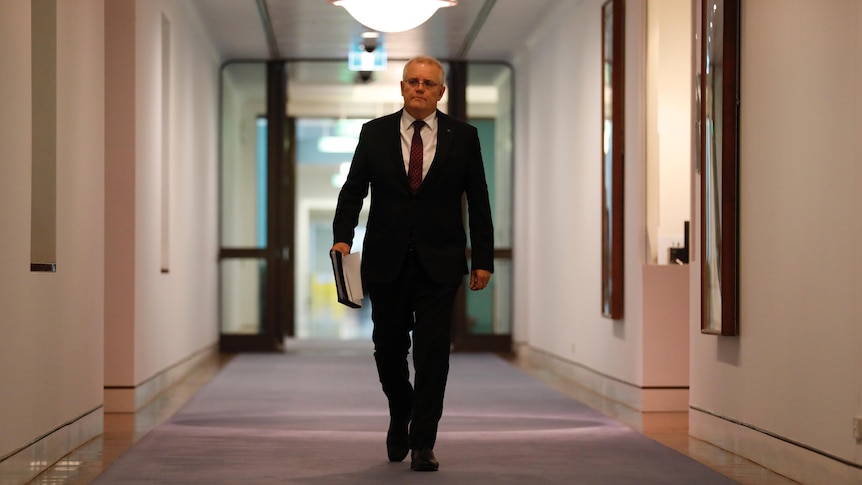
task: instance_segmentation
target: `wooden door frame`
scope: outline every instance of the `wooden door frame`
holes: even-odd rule
[[[225,353],[250,352],[280,352],[284,350],[285,335],[292,335],[294,328],[294,318],[293,277],[294,267],[292,254],[294,229],[293,199],[294,195],[294,163],[291,154],[292,142],[285,143],[286,138],[292,141],[292,125],[286,117],[287,86],[286,81],[286,65],[284,61],[270,61],[266,63],[267,93],[267,228],[267,243],[265,249],[242,249],[220,248],[219,259],[236,258],[264,258],[267,265],[261,326],[261,332],[257,334],[219,334],[219,350]]]

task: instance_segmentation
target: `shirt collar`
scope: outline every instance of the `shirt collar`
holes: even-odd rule
[[[401,127],[402,131],[407,131],[416,119],[405,110],[403,110],[401,120]],[[423,120],[431,131],[435,131],[437,127],[437,114],[436,109],[432,114],[425,118]]]

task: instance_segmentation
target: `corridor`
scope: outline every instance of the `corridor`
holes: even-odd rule
[[[385,403],[376,383],[369,345],[366,341],[291,341],[285,354],[214,355],[137,414],[106,414],[104,435],[81,447],[31,482],[35,484],[138,483],[236,483],[231,474],[259,483],[408,483],[428,477],[410,473],[407,464],[388,464],[382,444],[386,426]],[[437,450],[443,465],[435,478],[443,483],[644,483],[731,483],[772,485],[796,483],[745,460],[687,436],[687,413],[637,413],[591,393],[553,374],[512,358],[490,354],[453,353],[449,389]]]

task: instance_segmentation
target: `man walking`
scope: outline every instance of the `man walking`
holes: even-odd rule
[[[406,62],[400,86],[405,105],[402,110],[364,124],[347,179],[340,192],[333,226],[335,251],[349,254],[362,204],[370,188],[371,202],[362,257],[362,273],[372,306],[374,354],[380,381],[389,404],[390,422],[386,442],[389,461],[402,461],[411,450],[411,470],[434,471],[440,467],[433,451],[442,410],[449,365],[452,317],[456,293],[467,271],[466,240],[462,210],[463,195],[467,198],[471,247],[470,290],[485,289],[493,271],[493,224],[477,129],[436,110],[445,90],[445,71],[438,60],[422,55]],[[407,358],[411,345],[411,330],[415,376],[411,386]]]

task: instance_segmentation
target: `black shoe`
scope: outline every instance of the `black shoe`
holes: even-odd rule
[[[386,442],[388,458],[390,462],[399,462],[403,461],[409,452],[408,435],[407,426],[395,426],[391,423],[387,436]]]
[[[412,451],[411,458],[411,470],[418,471],[437,471],[439,467],[439,463],[436,458],[432,449],[417,449]]]

